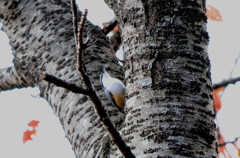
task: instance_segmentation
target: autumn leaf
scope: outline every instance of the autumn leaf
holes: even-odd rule
[[[221,109],[222,105],[221,100],[219,94],[214,91],[216,90],[213,90],[213,95],[214,103],[215,111],[217,114],[220,109]]]
[[[208,19],[215,21],[223,21],[222,18],[222,17],[219,11],[214,7],[210,5],[206,5],[206,15]]]
[[[30,137],[34,134],[36,134],[36,130],[34,128],[32,131],[28,130],[24,132],[23,139],[23,143],[25,143],[30,140],[32,140],[32,137]]]
[[[23,137],[23,143],[25,143],[30,140],[34,140],[32,139],[32,135],[35,135],[37,131],[36,132],[36,127],[37,127],[40,121],[33,120],[27,124],[29,125],[27,126],[34,128],[32,130],[28,130],[24,132]]]
[[[222,106],[221,99],[219,95],[219,93],[223,91],[225,87],[221,87],[219,88],[215,89],[217,90],[213,90],[213,94],[212,92],[214,101],[215,112],[218,113],[218,112],[221,108]]]
[[[34,128],[38,126],[38,123],[41,121],[31,120],[33,121],[29,122],[28,126],[33,127]]]

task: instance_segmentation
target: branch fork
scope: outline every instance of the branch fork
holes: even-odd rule
[[[106,112],[103,107],[102,103],[90,81],[90,80],[86,73],[86,68],[84,63],[82,59],[83,50],[87,48],[97,42],[97,40],[96,40],[90,44],[89,45],[90,38],[89,34],[85,42],[83,42],[83,38],[82,36],[88,10],[85,10],[85,11],[82,16],[81,22],[80,23],[78,27],[77,25],[78,23],[77,18],[77,8],[75,0],[71,0],[72,4],[73,20],[73,27],[77,49],[77,67],[78,71],[79,71],[84,83],[87,88],[83,88],[76,85],[72,83],[67,82],[49,74],[41,72],[40,74],[41,76],[44,80],[54,84],[57,86],[65,88],[75,93],[80,93],[88,96],[88,97],[93,104],[101,122],[102,122],[105,128],[108,132],[110,136],[115,144],[119,149],[124,157],[131,158],[135,158],[135,157],[131,151],[129,146],[125,143],[119,132],[116,128],[115,126],[109,118]]]

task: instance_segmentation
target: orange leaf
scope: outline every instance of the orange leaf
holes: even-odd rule
[[[214,90],[218,93],[222,92],[225,88],[226,87],[220,87]]]
[[[206,15],[208,19],[210,19],[214,21],[223,21],[222,18],[222,17],[219,11],[217,11],[219,10],[210,5],[206,5]]]
[[[38,126],[38,123],[41,121],[31,120],[33,121],[29,122],[28,126],[33,127],[34,128]]]
[[[32,120],[32,121],[28,123],[29,128],[30,127],[34,127],[33,128],[32,130],[28,130],[24,132],[23,137],[23,143],[24,143],[30,140],[33,140],[32,137],[33,134],[37,134],[35,133],[37,132],[35,128],[37,127],[40,121]]]
[[[214,90],[213,89],[212,95],[213,93],[214,104],[216,114],[219,110],[220,110],[222,106],[221,99],[219,95],[219,93],[223,91],[225,88],[226,87],[220,87],[218,88]]]
[[[214,90],[213,91],[213,95],[214,103],[215,111],[217,114],[220,109],[221,109],[222,105],[220,97],[218,93]]]
[[[34,128],[32,131],[28,130],[24,132],[23,139],[23,143],[28,142],[26,141],[32,140],[32,137],[30,137],[34,134],[36,134],[36,130]]]

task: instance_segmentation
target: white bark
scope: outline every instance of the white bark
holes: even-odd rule
[[[99,39],[94,45],[84,51],[84,59],[89,77],[102,100],[112,120],[120,126],[119,120],[124,120],[122,125],[119,129],[127,143],[131,147],[134,154],[139,157],[216,157],[216,146],[214,136],[214,118],[212,101],[209,62],[206,50],[208,39],[206,28],[206,18],[204,14],[204,1],[193,1],[139,1],[135,0],[127,1],[105,0],[115,11],[122,32],[125,57],[124,67],[125,71],[125,80],[127,91],[126,118],[107,99],[100,85],[99,80],[102,65],[104,65],[113,76],[122,79],[121,69],[116,60],[108,51],[109,43],[100,29],[88,22],[84,34],[86,38],[86,32],[91,32],[92,40]],[[72,145],[77,157],[119,157],[120,153],[109,140],[106,131],[101,124],[91,104],[86,96],[73,93],[43,81],[40,77],[39,72],[47,72],[67,81],[82,85],[80,74],[76,69],[76,51],[72,25],[72,17],[70,1],[66,0],[35,1],[31,0],[12,1],[6,0],[0,0],[0,16],[3,27],[10,40],[14,56],[14,71],[0,71],[1,75],[0,88],[4,90],[30,86],[36,86],[41,90],[41,94],[51,105],[54,111],[59,118],[64,129],[67,137]]]
[[[128,1],[104,0],[114,10],[122,32],[125,57],[125,75],[127,94],[127,113],[123,128],[121,130],[137,157],[216,157],[216,151],[214,115],[211,92],[212,90],[210,78],[210,66],[207,54],[208,35],[206,29],[205,2],[196,0],[194,1],[182,1],[154,0],[144,1],[134,0]]]

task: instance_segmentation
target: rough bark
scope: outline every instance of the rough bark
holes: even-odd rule
[[[124,119],[123,126],[120,130],[124,138],[137,157],[216,157],[214,115],[212,101],[209,61],[207,55],[208,36],[206,30],[205,2],[199,0],[185,1],[170,0],[127,1],[105,0],[115,12],[122,32],[125,57],[124,65],[127,94],[126,116],[125,120],[122,115],[106,98],[99,82],[99,78],[102,65],[104,65],[112,75],[122,79],[121,69],[116,60],[108,51],[109,43],[99,28],[87,21],[84,38],[89,31],[93,41],[98,40],[93,46],[84,50],[84,62],[86,63],[87,73],[101,98],[111,118],[115,122]],[[51,0],[47,1],[41,0],[23,0],[19,1],[0,0],[0,16],[3,29],[9,37],[14,57],[14,67],[0,70],[0,88],[4,90],[32,86],[39,87],[42,96],[48,101],[59,118],[67,137],[72,145],[77,157],[120,157],[120,152],[109,141],[107,134],[97,117],[91,104],[86,96],[75,94],[41,80],[39,72],[46,72],[65,80],[82,85],[82,80],[76,68],[76,50],[73,32],[70,0]]]
[[[127,113],[123,128],[121,130],[124,136],[137,156],[152,157],[164,157],[168,156],[173,157],[216,157],[216,152],[214,114],[211,94],[212,86],[210,79],[210,66],[207,54],[208,36],[206,29],[205,2],[200,0],[183,1],[173,0],[136,0],[126,1],[104,0],[114,10],[122,32],[125,62],[124,66],[125,72],[126,87],[128,91],[127,96]]]
[[[0,88],[4,90],[31,86],[35,86],[39,88],[41,92],[41,96],[45,98],[50,104],[55,113],[59,118],[67,137],[72,145],[77,157],[93,157],[102,154],[106,148],[103,148],[108,142],[107,134],[97,117],[91,103],[86,96],[75,94],[64,89],[57,87],[42,80],[39,73],[46,72],[65,80],[71,82],[81,85],[82,83],[80,75],[76,67],[76,61],[77,57],[72,24],[72,15],[70,1],[49,0],[49,1],[40,0],[36,1],[32,0],[23,0],[14,3],[8,0],[0,1],[1,22],[3,25],[3,30],[8,34],[14,57],[14,67],[1,71],[1,83]],[[99,82],[99,77],[101,72],[101,68],[104,64],[110,73],[121,79],[123,77],[117,61],[108,51],[109,47],[109,43],[99,27],[94,26],[88,21],[85,26],[84,40],[88,31],[91,35],[91,41],[98,40],[94,45],[84,51],[84,59],[87,69],[87,73],[102,99],[113,120],[118,120],[121,115],[115,107],[108,101],[103,92]]]

